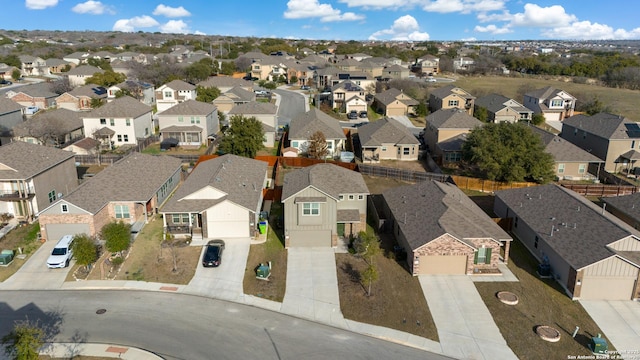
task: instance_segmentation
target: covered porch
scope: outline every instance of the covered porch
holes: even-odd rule
[[[206,143],[206,140],[203,136],[203,128],[193,125],[191,126],[170,126],[160,130],[161,135],[161,139],[166,139],[170,138],[177,139],[179,146],[199,146]]]

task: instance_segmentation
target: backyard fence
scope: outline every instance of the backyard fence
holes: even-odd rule
[[[596,184],[562,184],[562,186],[584,196],[607,197],[611,197],[634,194],[634,193],[638,192],[638,187],[630,185],[618,185]]]
[[[445,174],[437,173],[429,173],[396,168],[362,164],[358,164],[357,167],[361,174],[369,176],[391,178],[408,182],[420,182],[430,180],[435,180],[443,182],[450,180],[450,176]]]

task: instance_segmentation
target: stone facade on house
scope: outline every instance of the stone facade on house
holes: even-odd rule
[[[429,259],[422,256],[435,255],[458,256],[467,255],[467,261],[466,274],[470,275],[475,273],[475,269],[496,269],[500,258],[500,244],[493,240],[489,239],[480,239],[466,240],[471,242],[478,248],[482,247],[491,248],[491,259],[489,264],[474,264],[474,259],[475,249],[461,242],[449,234],[445,234],[440,237],[428,243],[414,251],[414,257],[420,257],[423,259]],[[419,264],[414,264],[413,271],[414,275],[420,274]]]

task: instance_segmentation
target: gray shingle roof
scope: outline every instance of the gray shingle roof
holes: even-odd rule
[[[398,187],[384,191],[382,195],[413,251],[414,250],[447,233],[462,241],[478,238],[488,238],[498,241],[510,241],[511,237],[503,230],[470,199],[458,188],[453,184],[434,181],[425,181],[417,184]]]
[[[640,222],[640,193],[634,193],[634,194],[622,196],[612,197],[604,197],[600,200],[608,205],[606,209],[610,209],[609,206],[613,207],[632,218],[635,222]]]
[[[271,115],[275,115],[277,112],[277,108],[274,104],[254,101],[246,103],[235,106],[229,111],[229,114],[256,115],[266,114]]]
[[[457,92],[453,92],[455,90],[459,92],[461,92],[465,95],[460,95],[466,98],[474,98],[472,99],[476,98],[474,97],[464,90],[454,85],[446,85],[435,89],[431,91],[431,95],[432,95],[437,98],[442,99],[449,95]]]
[[[87,150],[97,149],[96,148],[99,144],[100,146],[100,142],[90,137],[86,137],[85,138],[78,140],[71,145]]]
[[[530,128],[532,132],[540,137],[542,142],[545,147],[545,151],[553,156],[556,162],[589,162],[600,163],[604,161],[592,154],[564,139],[556,135],[534,126],[528,128]]]
[[[428,124],[440,129],[471,129],[482,126],[482,122],[460,109],[454,108],[450,109],[441,109],[427,116],[426,121]]]
[[[83,128],[83,122],[80,114],[81,113],[62,108],[49,110],[36,113],[33,117],[25,121],[14,126],[13,130],[15,136],[29,136],[38,132],[38,129],[43,127],[42,124],[47,123],[55,126],[55,128],[63,133],[69,133],[75,130]]]
[[[253,211],[258,207],[261,197],[268,163],[239,156],[228,154],[199,163],[190,175],[162,209],[162,213],[189,212],[200,212],[226,199],[247,209]],[[227,194],[219,199],[183,199],[189,195],[206,187],[212,187]]]
[[[637,124],[637,123],[621,116],[607,113],[599,113],[591,116],[581,114],[573,116],[563,121],[563,123],[578,129],[579,131],[583,131],[607,139],[627,139],[631,138],[624,124]]]
[[[292,172],[285,175],[282,196],[282,202],[309,186],[313,187],[337,200],[340,194],[368,194],[369,190],[362,176],[359,172],[354,171],[329,163],[323,163],[303,168]]]
[[[50,83],[42,82],[40,83],[30,84],[9,90],[9,92],[13,91],[17,94],[22,93],[35,98],[39,97],[44,98],[54,98],[60,95],[51,90],[52,85]]]
[[[525,93],[525,97],[526,96],[543,100],[556,96],[559,93],[564,91],[553,87],[549,86],[543,88],[534,90],[529,92]],[[566,94],[571,96],[571,95],[565,92]]]
[[[496,198],[504,202],[510,209],[510,214],[517,216],[524,222],[560,256],[577,270],[614,255],[612,251],[606,248],[607,245],[630,235],[638,236],[637,231],[610,214],[598,207],[590,201],[572,191],[553,184],[534,187],[496,191]],[[550,235],[553,227],[553,236]]]
[[[246,102],[254,100],[256,96],[254,92],[250,91],[248,91],[244,88],[237,86],[236,86],[223,93],[224,95],[228,95],[233,94],[238,99],[242,101],[246,101]]]
[[[207,79],[198,83],[199,86],[206,87],[218,87],[216,88],[225,87],[233,87],[237,86],[245,88],[253,88],[253,82],[248,80],[240,79],[235,78],[226,76],[214,76]]]
[[[181,160],[170,156],[156,156],[138,153],[134,152],[98,173],[62,199],[83,209],[92,214],[96,213],[110,202],[125,201],[146,202],[151,199],[166,181],[181,169]]]
[[[95,98],[107,98],[107,91],[104,87],[94,84],[87,84],[82,86],[76,87],[67,93],[76,97],[81,96],[85,96]]]
[[[117,98],[98,108],[92,110],[84,114],[82,118],[135,118],[152,111],[151,107],[129,96],[122,96],[124,97]]]
[[[169,115],[201,115],[205,116],[211,114],[216,110],[216,106],[212,104],[198,101],[190,99],[177,104],[157,114],[158,116]]]
[[[24,142],[18,141],[0,146],[0,180],[24,180],[29,179],[75,156],[72,152],[62,150]]]
[[[397,100],[398,96],[404,93],[400,90],[395,88],[391,88],[387,90],[377,94],[374,97],[377,101],[385,105],[388,105]],[[417,105],[418,103],[417,101],[409,97],[411,100],[402,100],[407,106]],[[409,96],[405,94],[407,97]]]
[[[0,96],[0,115],[21,111],[22,107],[22,106],[15,102],[9,99],[2,96]]]
[[[164,85],[169,88],[173,90],[180,91],[188,91],[195,90],[195,86],[182,80],[177,79],[179,80],[174,80]]]
[[[67,75],[77,75],[92,76],[96,73],[104,73],[104,70],[101,69],[97,67],[90,65],[81,65],[72,69],[66,73],[64,74]]]
[[[313,134],[318,131],[322,132],[326,139],[347,139],[338,121],[314,107],[311,110],[300,115],[292,119],[290,123],[289,138],[292,139],[308,139]]]
[[[490,94],[479,98],[475,100],[475,106],[486,108],[489,112],[495,113],[501,110],[507,106],[503,105],[510,99],[502,95],[496,94]]]
[[[412,133],[408,130],[406,126],[400,123],[396,120],[385,117],[376,121],[368,123],[358,128],[358,136],[362,146],[380,146],[383,144],[399,144],[403,145],[410,144],[418,145],[420,143]]]

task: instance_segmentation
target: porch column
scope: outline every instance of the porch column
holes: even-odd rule
[[[509,253],[510,249],[510,245],[511,241],[506,241],[505,248],[504,263],[505,265],[508,264]]]

